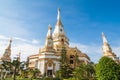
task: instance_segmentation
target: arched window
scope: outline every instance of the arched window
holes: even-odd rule
[[[61,42],[64,43],[64,39],[61,39]]]
[[[70,55],[70,64],[73,64],[74,62],[74,55]]]
[[[59,30],[62,32],[62,29]]]

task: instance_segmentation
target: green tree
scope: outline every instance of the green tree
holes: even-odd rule
[[[13,68],[13,80],[16,80],[16,75],[18,74],[20,67],[21,62],[17,60],[13,60],[11,63],[11,64]]]
[[[67,52],[65,47],[63,47],[61,51],[60,65],[60,69],[57,74],[59,74],[59,77],[63,78],[67,78],[71,77],[72,72],[72,68],[70,66],[69,61],[66,55]]]
[[[26,68],[28,69],[24,69],[21,73],[22,73],[21,76],[23,78],[27,77],[31,79],[36,78],[38,78],[40,75],[40,71],[36,68],[30,69],[32,68]]]
[[[77,66],[73,72],[74,76],[76,80],[95,80],[95,72],[94,65],[92,64],[81,64],[78,68]]]
[[[67,78],[66,79],[71,77],[72,75],[72,70],[69,65],[70,64],[63,64],[65,65],[61,65],[60,72],[61,70],[61,75],[63,78]]]
[[[3,73],[3,77],[4,79],[9,76],[7,75],[10,75],[11,69],[11,62],[6,61],[2,60]]]
[[[120,67],[115,61],[110,58],[106,57],[102,57],[99,61],[99,62],[96,66],[96,72],[97,80],[119,80],[120,79],[119,75],[120,77]]]
[[[40,71],[36,68],[34,69],[33,69],[32,73],[33,71],[33,78],[35,78],[39,77],[40,73]]]
[[[61,64],[67,64],[68,62],[67,55],[66,57],[66,52],[67,52],[65,47],[63,47],[61,51],[61,56],[60,60]]]
[[[76,51],[75,56],[75,61],[74,66],[77,67],[79,62],[78,55]]]

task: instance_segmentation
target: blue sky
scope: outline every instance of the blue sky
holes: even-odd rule
[[[120,9],[119,0],[0,0],[0,32],[1,38],[5,37],[6,40],[10,37],[18,37],[14,39],[21,40],[21,43],[19,40],[19,44],[24,43],[28,44],[31,46],[35,46],[32,48],[37,49],[38,49],[38,47],[42,47],[44,45],[44,41],[46,36],[47,28],[50,23],[54,30],[54,27],[56,22],[57,16],[57,12],[58,6],[61,10],[61,18],[67,35],[70,40],[71,44],[71,46],[78,46],[81,51],[87,53],[90,57],[92,61],[97,62],[98,60],[102,55],[102,51],[101,49],[102,45],[101,32],[103,32],[106,34],[108,41],[113,49],[113,53],[114,51],[119,57],[120,55],[120,36]],[[13,45],[14,48],[17,43],[18,45],[18,41],[14,40]],[[36,53],[33,51],[32,53],[32,51],[28,54]],[[3,40],[4,39],[0,39],[2,42]],[[19,47],[17,48],[21,48],[23,47]],[[24,50],[22,50],[24,54]],[[8,42],[4,43],[7,44],[7,43]],[[37,46],[37,48],[33,48],[36,47]]]

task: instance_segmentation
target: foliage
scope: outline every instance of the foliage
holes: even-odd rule
[[[67,64],[68,62],[68,61],[66,54],[67,52],[64,46],[61,51],[61,59],[60,57],[61,66],[63,64]]]
[[[26,77],[31,78],[35,78],[39,77],[40,73],[40,71],[36,68],[32,69],[28,68],[24,70],[23,69],[21,77],[24,78]]]
[[[5,72],[9,71],[10,72],[9,76],[13,78],[12,80],[22,80],[24,78],[28,77],[32,79],[34,78],[38,78],[40,74],[40,71],[39,70],[35,68],[33,69],[28,69],[30,68],[25,69],[26,64],[27,66],[26,62],[20,62],[17,58],[15,59],[11,62],[3,61],[3,65],[2,63],[3,68],[7,71]],[[7,78],[9,78],[8,76]],[[3,73],[3,75],[4,75],[4,74]],[[5,77],[5,79],[6,79],[6,78]]]
[[[99,62],[96,66],[96,75],[98,80],[119,80],[120,78],[120,65],[118,65],[115,61],[110,58],[106,57],[102,57],[99,61]]]
[[[6,70],[7,74],[6,73],[7,79],[9,77],[13,77],[13,80],[16,80],[16,76],[17,76],[21,75],[21,71],[23,71],[24,66],[23,62],[21,62],[17,59],[19,58],[15,58],[12,62],[4,61],[5,60],[1,61],[4,63],[2,65],[5,70]],[[4,78],[6,78],[5,76]],[[9,73],[8,74],[8,72],[9,72]]]
[[[10,76],[11,68],[12,70],[11,62],[6,61],[2,60],[1,69],[2,67],[1,76],[2,74],[1,79],[5,79],[9,74]]]
[[[21,62],[20,61],[19,62],[17,58],[15,61],[14,59],[11,63],[13,71],[13,80],[16,80],[16,75],[20,74],[19,73],[20,66]]]
[[[19,78],[15,80],[61,80],[57,78],[43,78],[45,79],[41,78],[36,79],[24,78]],[[4,80],[14,80],[11,78],[7,78]]]
[[[61,77],[66,78],[72,77],[72,70],[68,64],[63,64],[65,65],[61,65],[60,72],[61,70]]]
[[[69,63],[67,62],[69,62],[67,57],[66,54],[67,51],[66,50],[64,46],[61,51],[61,55],[60,64],[60,69],[57,73],[57,76],[60,78],[67,78],[71,77],[72,72],[72,68],[71,70]]]
[[[94,65],[92,64],[81,64],[78,68],[77,66],[73,73],[76,80],[95,80],[95,74]]]

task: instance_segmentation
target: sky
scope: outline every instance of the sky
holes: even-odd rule
[[[57,19],[57,9],[60,8],[61,10],[61,19],[64,26],[65,31],[70,41],[70,46],[74,47],[77,46],[82,52],[87,54],[91,59],[91,61],[96,62],[100,59],[103,53],[102,50],[102,42],[101,33],[104,32],[110,45],[111,45],[113,52],[114,52],[120,57],[120,28],[120,4],[119,6],[120,1],[118,0],[0,0],[0,51],[0,58],[3,54],[5,49],[8,45],[9,42],[8,42],[11,37],[13,38],[12,47],[12,53],[11,57],[14,58],[20,51],[21,53],[21,60],[24,61],[26,60],[27,56],[38,53],[40,48],[44,46],[48,26],[50,23],[54,31],[54,29]]]

